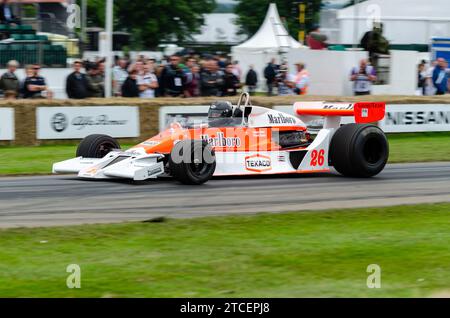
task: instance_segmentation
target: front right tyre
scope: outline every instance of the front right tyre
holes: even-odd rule
[[[102,158],[106,156],[110,152],[114,150],[120,149],[120,146],[116,139],[107,135],[98,134],[94,134],[86,137],[81,141],[77,149],[76,156],[86,158]]]

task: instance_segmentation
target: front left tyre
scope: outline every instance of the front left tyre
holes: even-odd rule
[[[215,154],[210,144],[205,141],[199,140],[183,140],[175,144],[170,155],[169,164],[170,173],[175,179],[184,184],[195,185],[199,185],[204,183],[211,179],[215,171],[216,165]]]
[[[81,141],[77,149],[76,156],[86,158],[102,158],[106,156],[110,152],[114,150],[120,149],[120,146],[117,140],[107,135],[98,134],[94,134],[86,137]]]

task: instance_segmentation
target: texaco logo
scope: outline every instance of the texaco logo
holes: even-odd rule
[[[66,129],[68,125],[68,121],[66,115],[62,113],[56,113],[51,119],[51,125],[53,129],[57,132],[61,132],[65,130]]]

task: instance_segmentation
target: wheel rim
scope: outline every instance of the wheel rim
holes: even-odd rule
[[[375,137],[370,137],[366,142],[364,146],[363,155],[366,162],[372,165],[375,165],[381,162],[384,158],[384,152],[385,154],[384,148],[380,139]]]
[[[206,173],[209,168],[209,165],[205,162],[202,160],[196,160],[194,157],[191,164],[190,162],[190,168],[193,173],[198,176],[200,176]]]

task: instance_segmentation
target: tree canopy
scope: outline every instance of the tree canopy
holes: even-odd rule
[[[125,31],[132,33],[134,45],[149,48],[154,47],[162,41],[167,40],[183,41],[189,38],[200,29],[204,21],[202,14],[212,12],[216,6],[215,0],[134,0],[130,1],[122,0],[116,0],[114,3],[114,24],[116,30]],[[88,0],[88,26],[103,26],[105,21],[105,12],[106,0]]]
[[[280,15],[284,20],[289,32],[294,38],[298,38],[298,33],[300,26],[299,22],[298,1],[278,0],[239,0],[237,5],[235,11],[238,16],[237,22],[240,27],[240,32],[251,36],[257,31],[264,20],[266,14],[270,3],[276,3]],[[314,24],[318,23],[319,19],[319,13],[322,2],[321,0],[307,0],[302,2],[307,3],[306,29],[310,30]]]

